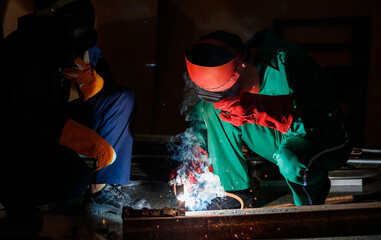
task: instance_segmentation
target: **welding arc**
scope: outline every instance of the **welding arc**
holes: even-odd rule
[[[225,195],[232,198],[236,199],[240,204],[241,205],[240,209],[243,209],[244,207],[244,203],[242,199],[241,197],[240,199],[240,197],[236,195],[231,193],[225,192]],[[172,185],[174,192],[175,196],[177,196],[177,194],[176,185],[174,184]],[[204,191],[204,189],[199,189],[200,191]]]
[[[238,196],[234,194],[226,192],[226,194],[225,192],[226,196],[236,199],[241,205],[240,209],[243,209],[244,205],[244,203],[242,199]]]

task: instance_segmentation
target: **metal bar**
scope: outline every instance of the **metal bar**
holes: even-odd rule
[[[363,184],[363,179],[331,179],[330,177],[331,181],[331,186],[354,186],[354,185],[358,186],[362,186]],[[260,186],[263,187],[288,187],[287,182],[284,180],[261,180],[260,182]]]
[[[139,158],[145,158],[149,159],[156,158],[168,158],[172,156],[168,155],[158,155],[160,154],[152,155],[138,155],[134,154],[130,157],[134,159]]]
[[[381,159],[350,159],[346,162],[349,164],[368,164],[381,165]]]
[[[174,140],[176,141],[180,141],[180,138],[174,135],[156,135],[150,134],[134,134],[134,141],[138,141],[153,142],[169,142]]]
[[[349,164],[368,164],[381,165],[381,159],[360,159],[362,158],[357,159],[353,159],[349,158],[347,162]],[[248,156],[244,158],[246,159],[244,160],[249,161],[266,161],[266,160],[260,157],[254,157]]]
[[[378,166],[375,168],[367,168],[347,169],[341,169],[330,172],[329,173],[329,177],[331,180],[340,179],[360,179],[373,178],[377,178],[381,176],[381,172]]]
[[[352,164],[370,164],[381,165],[381,159],[348,159],[347,163]],[[132,158],[136,159],[137,158],[170,158],[171,156],[172,155],[164,154],[150,154],[142,155],[138,154],[134,154],[133,153]],[[266,160],[260,157],[246,157],[245,159],[248,161],[264,161]]]
[[[363,184],[363,179],[333,179],[335,180],[331,180],[331,186],[362,186]]]
[[[123,218],[123,223],[124,239],[211,239],[239,239],[297,237],[351,236],[360,235],[364,235],[381,234],[381,202],[373,203],[355,203],[331,205],[306,206],[300,207],[245,209],[238,212],[238,215],[232,215],[237,210],[219,210],[226,212],[222,215],[211,215],[217,212],[205,211],[205,216],[162,217],[158,218],[151,217],[133,218]]]
[[[333,204],[352,203],[354,200],[354,196],[352,195],[348,195],[350,196],[344,196],[328,198],[327,197],[325,205],[326,204]],[[270,206],[263,207],[266,208],[272,208],[287,207],[291,207],[295,205],[292,203],[284,203],[286,204],[282,204]]]
[[[337,210],[346,210],[355,208],[358,209],[368,208],[368,206],[364,206],[357,204],[353,206],[348,204],[338,204],[334,205],[330,204],[328,205],[319,205],[305,206],[297,207],[293,205],[289,205],[285,208],[270,208],[266,207],[258,208],[236,209],[217,210],[195,211],[186,211],[184,216],[218,216],[251,215],[265,214],[286,213],[295,213],[320,211]],[[353,199],[353,196],[346,196],[344,198]],[[380,203],[379,203],[381,208],[381,201]]]
[[[377,154],[381,154],[381,149],[374,149],[360,148],[361,152],[364,153],[370,153]]]

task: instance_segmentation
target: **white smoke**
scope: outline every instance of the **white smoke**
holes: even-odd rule
[[[199,146],[202,142],[198,139],[196,131],[197,125],[189,128],[183,133],[176,137],[181,139],[180,144],[176,144],[173,140],[168,146],[170,150],[174,152],[173,159],[182,163],[181,167],[177,170],[177,176],[168,183],[171,185],[183,185],[184,189],[183,193],[177,196],[178,200],[185,202],[185,207],[189,210],[205,210],[209,204],[211,204],[212,200],[218,197],[222,198],[225,196],[225,192],[221,184],[219,176],[212,173],[209,168],[211,161],[206,155],[197,153],[194,148],[195,145]],[[196,180],[194,184],[189,183],[188,179],[189,171]],[[196,171],[199,166],[202,171]]]

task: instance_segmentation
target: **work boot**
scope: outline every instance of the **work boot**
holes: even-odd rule
[[[88,189],[85,195],[85,210],[89,213],[94,214],[98,214],[108,212],[121,215],[123,207],[127,206],[131,207],[135,209],[150,208],[149,203],[144,199],[133,199],[126,193],[122,191],[120,186],[116,185],[106,184],[99,192],[91,193]]]
[[[241,208],[241,204],[239,200],[237,199],[241,199],[243,203],[243,207],[251,207],[254,201],[253,199],[254,197],[252,189],[248,189],[246,190],[236,191],[230,192],[228,192],[234,196],[226,196],[223,198],[217,198],[213,200],[211,204],[207,207],[207,210],[213,210],[232,209],[239,209]]]
[[[314,203],[314,205],[324,205],[327,197],[329,193],[331,187],[331,183],[330,179],[327,179],[327,180],[324,185],[321,191],[320,192],[320,193]]]

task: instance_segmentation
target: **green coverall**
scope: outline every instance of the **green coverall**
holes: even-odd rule
[[[254,152],[277,165],[292,191],[295,205],[305,205],[314,204],[318,202],[326,187],[329,183],[328,172],[339,168],[346,163],[351,149],[343,123],[343,119],[341,111],[333,96],[333,82],[329,75],[322,70],[318,65],[297,46],[275,39],[270,33],[266,32],[257,67],[260,74],[260,89],[259,94],[268,95],[281,95],[292,94],[294,105],[294,117],[292,125],[288,132],[284,134],[273,129],[250,123],[238,127],[223,121],[219,118],[219,110],[214,108],[213,104],[200,100],[190,113],[191,126],[195,128],[202,143],[203,147],[207,148],[214,172],[220,177],[222,185],[226,191],[234,191],[248,189],[250,185],[247,165],[241,150],[243,141]]]

